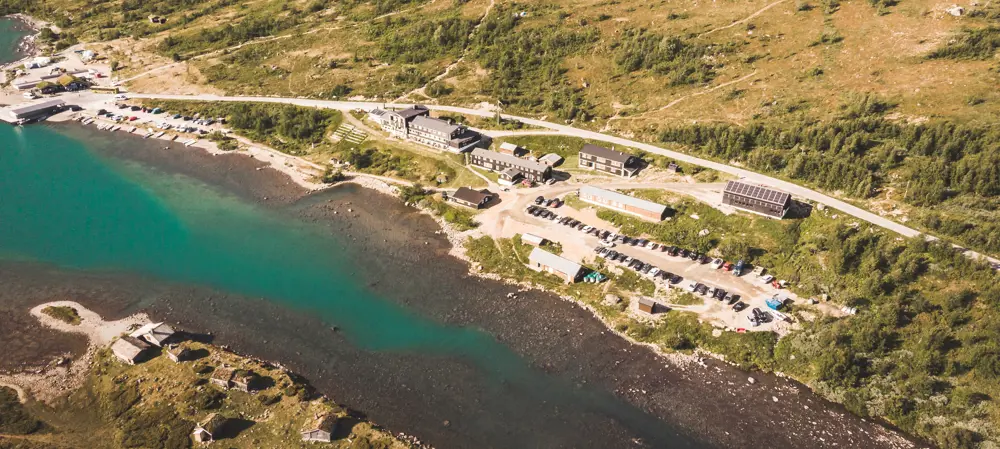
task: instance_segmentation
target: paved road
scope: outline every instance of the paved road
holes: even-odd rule
[[[790,182],[767,176],[744,169],[670,150],[649,144],[615,136],[535,119],[503,114],[504,118],[521,121],[526,124],[559,132],[563,135],[603,141],[616,145],[640,149],[649,153],[666,156],[679,161],[708,168],[733,175],[755,183],[765,184],[787,192],[796,197],[810,200],[836,209],[860,219],[907,237],[923,235],[921,232],[838,199]],[[342,110],[359,109],[369,110],[376,107],[407,107],[413,104],[318,100],[297,98],[196,95],[130,94],[132,98],[214,101],[239,101],[281,103]],[[490,111],[451,106],[427,105],[430,109],[434,110],[486,117],[493,117],[494,113]],[[995,268],[1000,267],[1000,260],[966,249],[965,254],[975,259],[984,259],[990,262]],[[930,240],[936,240],[934,236],[924,236]]]

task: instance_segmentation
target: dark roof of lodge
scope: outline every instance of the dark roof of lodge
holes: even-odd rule
[[[581,150],[581,152],[624,164],[628,162],[634,156],[630,154],[591,144],[585,144]]]
[[[786,204],[790,197],[788,193],[762,186],[750,184],[738,181],[728,181],[724,191],[725,192],[754,199],[782,206]]]
[[[460,127],[445,120],[423,116],[417,116],[412,120],[412,125],[426,128],[446,134],[450,135]]]
[[[479,191],[466,187],[460,187],[451,197],[474,204],[479,204],[486,199],[492,197],[492,195],[486,191]]]
[[[429,109],[422,105],[415,105],[409,108],[397,111],[395,112],[402,117],[407,120],[414,117],[423,115],[428,113]]]

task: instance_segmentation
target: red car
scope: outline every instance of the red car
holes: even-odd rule
[[[733,266],[731,263],[727,262],[725,262],[722,267],[723,269],[727,271],[731,271],[733,267]]]
[[[127,120],[132,121],[134,121],[138,119],[138,117],[136,116],[132,116]]]

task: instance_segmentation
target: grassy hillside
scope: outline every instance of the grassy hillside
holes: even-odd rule
[[[0,387],[0,432],[9,437],[0,441],[0,447],[171,448],[193,448],[190,432],[211,412],[228,418],[214,444],[229,448],[307,447],[404,449],[409,446],[323,397],[319,396],[293,375],[269,365],[249,360],[204,344],[184,342],[198,360],[176,363],[161,355],[141,364],[129,366],[119,361],[105,349],[98,353],[83,387],[52,407],[37,403],[19,404],[12,390]],[[221,389],[208,381],[214,369],[224,365],[256,374],[259,391],[251,393]],[[335,441],[329,444],[302,442],[299,433],[308,420],[321,413],[333,413],[339,417]]]

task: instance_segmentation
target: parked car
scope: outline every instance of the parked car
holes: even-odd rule
[[[748,315],[747,318],[750,323],[753,327],[756,327],[760,325],[760,322],[758,318],[754,315]]]
[[[732,305],[740,301],[741,297],[742,296],[737,294],[727,295],[727,304]]]
[[[674,246],[669,246],[667,250],[668,255],[673,256],[677,256],[679,252],[678,248]]]
[[[688,256],[690,252],[686,249],[680,249],[679,253],[680,255],[680,257],[688,257]]]
[[[534,203],[537,205],[541,205],[545,200],[543,196],[539,196],[535,198]]]
[[[649,242],[649,240],[645,239],[639,239],[637,244],[641,247],[646,247],[646,246]]]
[[[761,277],[761,281],[766,284],[769,283],[771,283],[774,279],[775,278],[771,275],[763,275],[765,276]]]
[[[680,283],[683,279],[681,276],[677,275],[673,275],[673,276],[670,280],[670,281],[672,284],[676,284]]]
[[[717,259],[713,260],[710,266],[714,269],[718,269],[722,266],[723,262],[722,259]]]
[[[689,259],[693,261],[694,261],[700,258],[701,257],[701,253],[691,252],[688,256]]]
[[[733,266],[731,263],[727,262],[725,262],[722,267],[725,271],[731,271]]]
[[[747,308],[747,304],[744,303],[740,301],[739,301],[732,305],[732,310],[739,312]]]
[[[745,267],[744,261],[741,258],[736,264],[733,270],[733,274],[737,276],[741,276]]]
[[[650,264],[644,264],[644,265],[641,270],[642,273],[644,274],[648,274],[653,270],[651,269],[656,268]]]
[[[638,244],[638,240],[634,239],[630,239],[629,244],[632,246],[636,246]]]
[[[650,276],[655,277],[661,272],[657,267],[653,267],[648,273]]]
[[[708,294],[709,287],[705,285],[701,284],[698,285],[700,285],[697,290],[698,294],[704,295]]]
[[[697,283],[693,281],[689,283],[687,287],[687,290],[691,292],[696,292],[697,289],[699,284],[697,284]]]
[[[651,243],[649,247],[650,250],[657,250],[660,246],[659,244],[654,242],[655,243]]]
[[[698,262],[702,264],[706,264],[710,262],[711,260],[708,256],[704,255],[702,255],[698,260]]]
[[[668,247],[665,245],[661,245],[659,249],[662,252],[666,252],[668,251]]]
[[[727,294],[727,291],[723,289],[717,289],[715,293],[714,292],[714,297],[720,300],[724,300]]]

